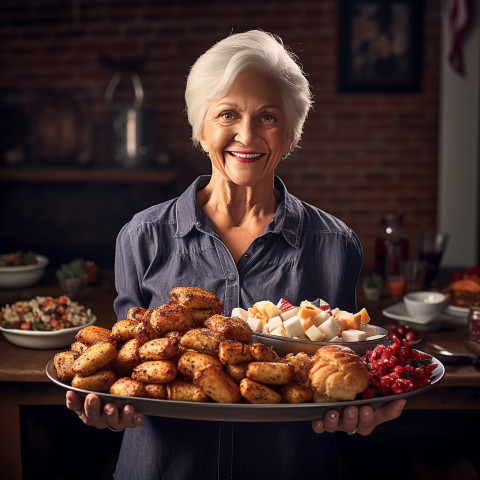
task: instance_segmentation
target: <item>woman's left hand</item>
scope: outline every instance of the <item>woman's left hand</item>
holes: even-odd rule
[[[332,409],[327,411],[322,419],[312,420],[312,427],[315,433],[342,431],[352,434],[357,433],[364,436],[371,434],[374,429],[379,425],[385,422],[398,418],[401,414],[406,403],[406,399],[401,399],[390,402],[376,410],[367,405],[362,406],[358,408],[354,406],[349,406],[344,409],[341,414],[336,410]]]

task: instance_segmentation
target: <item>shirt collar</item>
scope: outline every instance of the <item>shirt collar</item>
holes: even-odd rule
[[[267,228],[265,233],[270,233],[282,234],[286,241],[295,248],[299,248],[301,232],[304,218],[304,212],[301,202],[294,196],[289,193],[281,179],[275,175],[275,186],[281,193],[280,201],[274,218]],[[176,205],[176,215],[177,227],[175,236],[182,237],[188,234],[196,225],[200,227],[204,225],[206,221],[205,215],[197,203],[196,193],[208,184],[210,177],[209,175],[204,175],[197,178],[184,192],[178,199]]]

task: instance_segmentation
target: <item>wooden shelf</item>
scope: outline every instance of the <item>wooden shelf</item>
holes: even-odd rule
[[[57,183],[64,182],[108,182],[141,183],[154,183],[162,185],[172,184],[177,176],[173,169],[131,169],[109,168],[82,168],[28,167],[20,168],[0,168],[0,181],[27,182],[40,182],[38,183],[53,182]]]

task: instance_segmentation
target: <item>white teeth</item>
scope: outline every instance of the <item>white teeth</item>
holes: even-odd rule
[[[238,152],[231,152],[234,153],[232,154],[241,158],[245,158],[250,159],[257,158],[261,156],[261,154],[246,154]]]

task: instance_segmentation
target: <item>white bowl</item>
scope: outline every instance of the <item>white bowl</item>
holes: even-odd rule
[[[324,346],[332,344],[346,346],[350,348],[360,355],[365,354],[366,350],[373,350],[377,344],[382,344],[386,345],[390,343],[387,330],[381,327],[373,325],[377,332],[377,338],[370,340],[355,342],[319,342],[307,340],[282,337],[274,335],[255,332],[253,334],[253,338],[258,341],[272,347],[279,356],[284,356],[290,353],[294,354],[303,352],[309,355],[314,355],[315,351]]]
[[[21,288],[31,286],[40,281],[44,274],[49,261],[47,257],[40,255],[35,255],[38,263],[30,265],[10,266],[0,266],[0,288]]]
[[[31,349],[52,349],[63,348],[71,345],[75,340],[75,336],[79,331],[87,326],[95,323],[97,319],[93,314],[92,319],[88,324],[67,328],[61,330],[45,331],[37,331],[6,328],[0,326],[0,330],[6,339],[11,343],[18,346]]]
[[[444,294],[438,292],[422,291],[412,292],[405,295],[403,299],[405,306],[410,316],[424,320],[431,320],[440,314],[446,305],[446,298]]]

